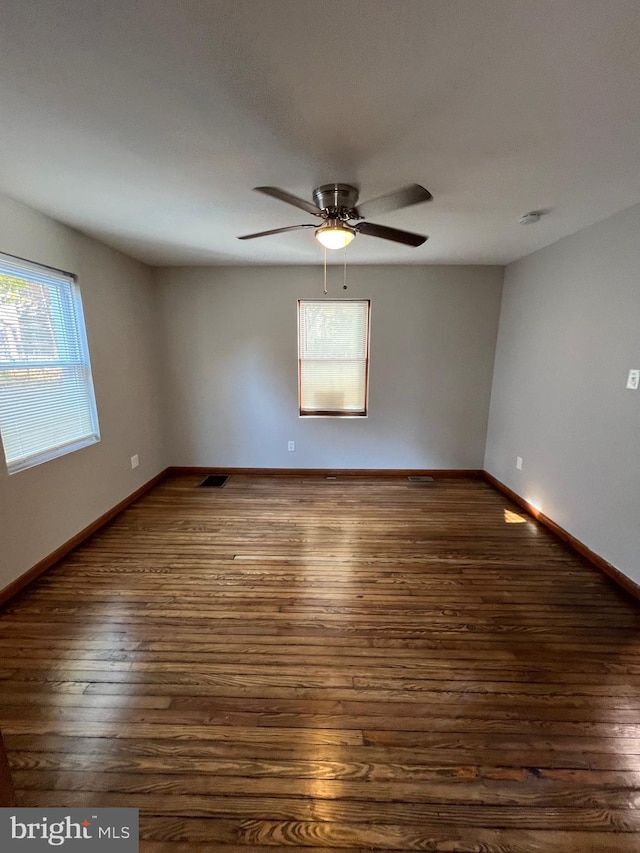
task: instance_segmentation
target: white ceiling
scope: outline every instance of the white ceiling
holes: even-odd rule
[[[95,0],[2,0],[0,15],[0,190],[150,264],[320,263],[323,253],[311,233],[302,231],[241,243],[240,234],[313,220],[303,212],[251,191],[255,185],[275,185],[307,198],[318,183],[356,182],[364,200],[414,181],[433,192],[434,202],[378,216],[379,223],[429,234],[431,239],[417,250],[360,235],[348,250],[350,263],[506,263],[640,201],[640,2],[634,0]],[[549,210],[537,226],[519,226],[518,217],[531,209]]]

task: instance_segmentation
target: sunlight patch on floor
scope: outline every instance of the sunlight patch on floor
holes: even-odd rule
[[[504,509],[504,520],[506,524],[526,523],[527,519],[521,515],[511,510]]]

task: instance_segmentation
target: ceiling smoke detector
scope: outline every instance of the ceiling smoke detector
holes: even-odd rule
[[[534,224],[538,222],[542,216],[542,212],[538,211],[532,211],[525,214],[518,220],[519,224],[524,225]]]

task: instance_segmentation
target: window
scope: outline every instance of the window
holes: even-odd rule
[[[75,278],[69,274],[0,254],[0,427],[7,467],[10,474],[33,466],[99,441],[99,432],[80,294]]]
[[[299,369],[299,410],[301,416],[367,416],[369,334],[370,300],[299,300],[298,307]]]

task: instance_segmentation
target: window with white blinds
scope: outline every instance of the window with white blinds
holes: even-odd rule
[[[367,416],[370,300],[298,300],[299,371],[299,410],[301,416]]]
[[[80,293],[74,276],[9,256],[0,254],[0,430],[8,471],[14,473],[99,441],[99,431]]]

